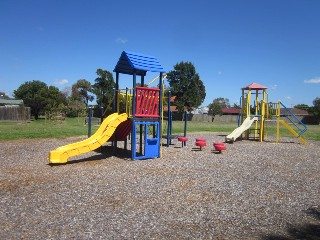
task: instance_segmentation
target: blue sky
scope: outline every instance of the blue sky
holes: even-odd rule
[[[58,87],[62,90],[70,86],[80,79],[86,79],[93,84],[98,67],[112,72],[123,50],[145,53],[156,57],[167,71],[172,70],[174,65],[181,61],[189,61],[194,64],[206,88],[207,96],[202,106],[208,105],[216,97],[227,97],[231,103],[237,103],[241,94],[241,88],[253,82],[268,86],[269,101],[281,101],[288,107],[302,103],[310,105],[315,98],[320,96],[320,0],[218,0],[178,1],[172,0],[146,1],[62,0],[1,0],[0,5],[0,90],[10,95],[25,81],[38,80]],[[132,86],[131,78],[121,74],[120,81],[121,87]],[[147,73],[146,82],[154,77],[154,73]]]

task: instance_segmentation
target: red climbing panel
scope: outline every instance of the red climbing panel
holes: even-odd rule
[[[135,116],[138,117],[160,117],[159,112],[159,95],[160,89],[158,88],[138,87],[136,87],[136,103]]]

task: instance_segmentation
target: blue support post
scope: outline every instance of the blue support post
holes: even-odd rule
[[[170,119],[169,124],[169,131],[170,139],[169,143],[171,146],[172,142],[172,111],[169,111],[169,121]]]
[[[105,108],[101,107],[101,115],[100,124],[102,124],[103,120],[104,109]]]
[[[88,119],[88,138],[91,137],[91,133],[92,121],[92,108],[93,107],[89,106],[88,111],[88,116],[89,114]]]
[[[118,112],[119,111],[118,106],[118,98],[119,82],[119,74],[117,71],[116,76],[116,82],[115,93],[114,97],[115,95],[115,102],[114,100],[115,105],[116,106],[114,106],[116,110],[114,111]]]
[[[112,107],[112,112],[115,113],[116,111],[116,90],[117,89],[113,88],[113,93],[114,97]]]
[[[133,76],[133,90],[132,107],[132,130],[131,147],[132,152],[131,157],[131,159],[133,159],[135,158],[136,144],[136,133],[135,116],[136,98],[136,73],[134,73]]]
[[[171,118],[170,120],[171,114],[169,113],[171,113],[170,109],[171,105],[170,101],[171,97],[171,92],[169,89],[168,94],[168,98],[167,105],[168,111],[167,109],[168,113],[167,132],[167,146],[168,148],[171,143],[171,134],[170,129],[171,131],[170,127],[171,123]]]
[[[159,117],[160,115],[159,122],[159,129],[162,129],[162,119],[163,97],[162,99],[163,91],[163,75],[160,71],[159,82],[159,89],[160,87],[159,96]],[[159,145],[159,154],[161,151],[161,143]],[[161,142],[162,140],[161,138],[160,140],[160,135],[158,135],[159,141]]]
[[[184,114],[184,137],[186,137],[187,131],[187,122],[188,118],[187,120],[188,115],[187,117],[187,111],[185,111]],[[184,146],[186,146],[186,142],[184,142]]]
[[[148,131],[146,129],[146,125],[143,126],[141,123],[140,128],[140,146],[139,151],[142,156],[143,151],[143,147],[141,143],[142,143],[143,135],[143,129],[144,127],[144,131]],[[141,79],[141,86],[144,87],[144,77],[142,74]]]
[[[144,125],[140,124],[140,129],[139,127],[140,135],[140,141],[139,152],[142,156],[143,151],[143,147],[142,142],[145,142],[141,140],[144,138],[143,137],[143,127],[144,129],[145,134],[147,130],[146,129],[146,125]]]

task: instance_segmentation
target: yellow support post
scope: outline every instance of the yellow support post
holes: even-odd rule
[[[258,97],[259,92],[260,91],[256,90],[256,94],[255,103],[256,101],[255,108],[255,115],[257,116],[259,112],[259,95]],[[258,136],[258,121],[255,121],[255,127],[254,134],[254,138],[255,140]]]
[[[246,118],[250,118],[251,112],[250,113],[251,109],[251,90],[248,90],[246,104]],[[249,130],[250,132],[249,128],[247,131],[246,129],[245,135],[245,139],[247,139],[248,141],[249,137]]]
[[[264,129],[265,125],[264,127],[265,115],[265,101],[263,100],[261,100],[261,110],[260,125],[260,131],[259,142],[262,142],[264,139]]]
[[[276,139],[276,143],[279,143],[280,139],[280,101],[278,101],[277,106],[276,112],[277,120],[277,126]]]
[[[246,117],[250,117],[250,112],[251,108],[250,110],[251,106],[250,108],[251,98],[251,90],[249,90],[247,94],[247,98],[246,102],[247,100],[246,104],[247,108],[246,106]]]

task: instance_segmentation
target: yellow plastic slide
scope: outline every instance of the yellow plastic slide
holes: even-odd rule
[[[251,120],[249,116],[248,118],[246,118],[242,124],[242,125],[237,128],[231,133],[227,136],[226,137],[226,141],[232,141],[232,142],[236,140],[236,139],[242,135],[242,133],[249,129],[250,127],[254,121],[258,120],[258,118],[257,117],[253,117]]]
[[[70,157],[71,157],[92,151],[103,145],[107,141],[108,141],[113,134],[118,125],[128,119],[128,115],[124,113],[119,115],[117,112],[108,116],[102,123],[96,132],[89,138],[85,140],[60,147],[54,150],[49,153],[49,163],[55,164],[59,164],[66,163]]]

